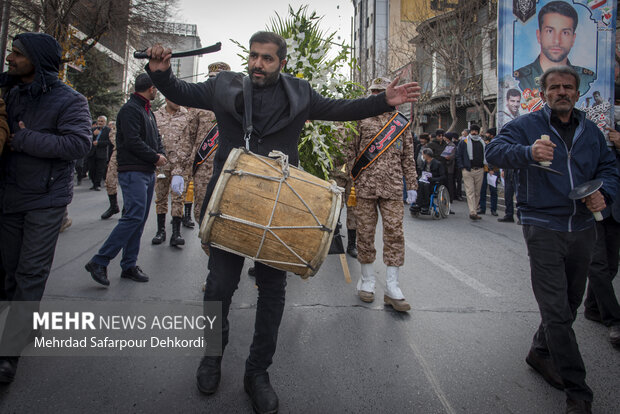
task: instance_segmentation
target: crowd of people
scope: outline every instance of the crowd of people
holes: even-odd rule
[[[326,99],[313,90],[307,81],[281,73],[288,55],[284,38],[272,32],[256,32],[249,41],[248,76],[231,71],[225,62],[210,64],[208,81],[192,84],[176,78],[170,68],[171,50],[158,44],[147,50],[149,62],[134,82],[134,91],[111,123],[101,115],[93,125],[86,99],[58,79],[61,51],[58,41],[43,33],[24,33],[14,37],[8,72],[1,75],[0,85],[6,88],[0,108],[0,297],[9,307],[6,326],[0,341],[0,383],[13,382],[20,354],[32,339],[32,312],[20,312],[13,302],[38,303],[43,296],[59,233],[68,221],[67,208],[73,196],[74,169],[79,185],[87,170],[94,191],[98,191],[104,178],[110,206],[100,217],[105,220],[123,211],[114,229],[85,267],[94,281],[108,287],[108,263],[122,251],[120,277],[143,283],[150,280],[138,264],[141,237],[155,196],[157,228],[152,245],[165,243],[169,196],[171,200],[172,232],[168,243],[174,247],[185,245],[180,226],[193,227],[192,214],[200,222],[229,152],[239,146],[261,155],[281,150],[295,166],[300,161],[296,143],[306,120],[359,121],[356,136],[342,142],[345,156],[334,175],[346,192],[348,251],[361,265],[356,291],[361,302],[373,302],[376,290],[375,261],[375,234],[380,212],[383,226],[383,261],[386,266],[384,303],[400,313],[411,309],[399,286],[399,268],[404,264],[405,248],[403,228],[404,205],[428,215],[431,195],[437,185],[445,185],[451,201],[462,200],[463,183],[470,220],[477,222],[486,211],[488,190],[491,215],[498,216],[498,183],[504,181],[505,214],[499,222],[514,222],[514,193],[530,260],[533,289],[542,320],[525,361],[555,387],[566,391],[568,412],[591,413],[592,391],[585,382],[585,370],[572,326],[589,280],[585,305],[587,318],[609,326],[609,340],[620,347],[620,308],[611,283],[617,272],[620,241],[620,214],[614,201],[620,182],[618,170],[619,131],[609,130],[612,151],[596,126],[574,107],[579,95],[579,77],[570,66],[547,69],[540,79],[545,106],[541,111],[517,117],[497,132],[493,127],[481,135],[480,126],[472,125],[460,135],[440,129],[415,137],[409,129],[409,121],[394,108],[418,100],[420,89],[416,82],[399,84],[399,79],[377,78],[370,84],[368,97],[352,100]],[[280,404],[267,372],[275,353],[285,302],[286,272],[256,261],[253,269],[258,289],[255,330],[245,367],[244,386],[257,413],[276,413]],[[222,355],[229,338],[229,309],[244,263],[244,256],[209,245],[202,245],[209,258],[204,300],[222,302]],[[217,391],[221,376],[222,356],[203,356],[196,373],[198,390],[209,395]],[[579,201],[567,197],[574,184],[600,178],[602,187]],[[530,165],[546,161],[563,174],[560,179]],[[159,90],[166,98],[166,105],[156,111],[150,106]],[[604,220],[594,223],[592,212],[603,212]],[[119,185],[122,193],[122,209],[117,198]]]

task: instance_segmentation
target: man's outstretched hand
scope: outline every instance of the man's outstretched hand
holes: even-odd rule
[[[417,102],[418,98],[419,98],[421,89],[417,82],[406,83],[402,85],[398,85],[401,76],[397,76],[386,89],[386,101],[389,106],[396,106],[410,102]]]
[[[171,48],[165,48],[160,44],[158,43],[153,46],[147,49],[146,53],[149,57],[149,68],[151,72],[160,71],[166,71],[170,66],[170,60],[172,53]]]

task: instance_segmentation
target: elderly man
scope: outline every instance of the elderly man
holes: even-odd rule
[[[191,84],[175,78],[170,68],[171,50],[158,45],[146,51],[151,57],[146,69],[164,96],[179,104],[213,111],[218,121],[219,147],[215,155],[213,176],[208,186],[206,200],[210,198],[229,153],[234,147],[246,147],[257,154],[267,155],[275,149],[284,152],[293,166],[299,163],[298,144],[300,133],[307,119],[340,121],[360,119],[393,110],[394,106],[417,100],[420,88],[414,83],[397,86],[397,81],[390,84],[386,93],[360,100],[333,100],[322,97],[304,80],[280,73],[286,63],[286,41],[280,36],[271,32],[258,32],[251,37],[248,64],[249,78],[240,73],[223,72],[203,83]],[[271,364],[276,348],[278,330],[284,311],[286,272],[256,262],[256,283],[258,287],[258,298],[254,338],[246,364],[244,387],[251,398],[254,409],[264,414],[277,411],[279,404],[277,396],[270,383],[267,369]],[[222,301],[222,351],[228,342],[228,317],[232,296],[238,285],[244,261],[244,257],[211,246],[208,277],[204,301]],[[221,356],[204,356],[197,372],[198,388],[204,393],[212,395],[218,388],[221,372]],[[243,114],[250,115],[244,108],[251,110],[252,133],[247,134],[243,126]],[[244,107],[244,94],[247,101]],[[206,202],[202,211],[204,216]]]
[[[600,212],[615,198],[620,178],[616,166],[615,157],[608,148],[604,137],[596,125],[574,106],[579,98],[580,76],[571,66],[549,68],[540,78],[541,96],[546,105],[539,111],[524,115],[504,125],[499,135],[488,146],[486,155],[491,164],[504,168],[519,169],[517,194],[518,208],[530,260],[532,288],[540,310],[542,321],[534,337],[526,362],[554,387],[565,390],[567,400],[567,413],[590,413],[593,394],[585,381],[586,373],[572,326],[585,289],[587,273],[596,239],[596,234],[592,212]],[[568,195],[574,187],[596,178],[604,180],[599,190],[581,200],[571,200]],[[539,162],[551,162],[551,167],[564,175],[552,174],[530,165]]]
[[[74,160],[84,157],[90,148],[91,120],[86,98],[59,80],[58,75],[61,59],[61,47],[55,39],[44,33],[25,33],[15,36],[11,52],[7,57],[9,71],[0,75],[0,86],[9,88],[5,97],[11,135],[2,155],[1,164],[3,169],[0,181],[0,243],[1,259],[6,275],[4,282],[4,294],[11,304],[0,346],[0,382],[9,383],[13,381],[21,351],[33,337],[32,324],[32,313],[38,311],[38,303],[43,295],[52,264],[56,245],[66,207],[72,201]]]

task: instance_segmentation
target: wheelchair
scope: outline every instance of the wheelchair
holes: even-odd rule
[[[431,216],[435,221],[449,216],[451,206],[449,193],[446,187],[441,184],[435,184],[432,192],[430,196],[429,211]],[[420,216],[420,207],[416,208],[411,208],[410,211],[411,215],[416,218]]]

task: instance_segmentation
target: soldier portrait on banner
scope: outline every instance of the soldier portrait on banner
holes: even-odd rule
[[[614,58],[616,1],[568,0],[498,0],[498,116],[497,123],[499,127],[520,115],[541,109],[544,104],[540,95],[540,77],[546,69],[556,66],[570,66],[580,75],[579,97],[576,107],[581,110],[603,130],[613,122]]]

